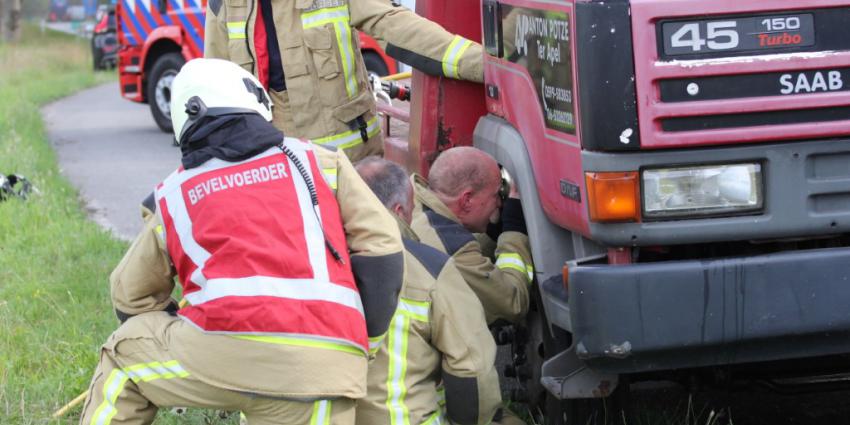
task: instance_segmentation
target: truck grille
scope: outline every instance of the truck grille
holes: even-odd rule
[[[842,35],[850,18],[850,10],[843,1],[823,1],[823,9],[809,10],[778,9],[775,2],[758,0],[746,2],[697,2],[667,1],[632,3],[635,68],[641,148],[673,148],[829,138],[850,135],[850,38]],[[817,40],[794,47],[754,51],[752,39],[747,44],[742,40],[748,34],[740,27],[741,46],[748,45],[750,50],[706,51],[706,22],[715,22],[714,32],[730,28],[733,22],[753,24],[775,17],[806,16],[812,26],[806,36]],[[661,26],[672,22],[679,38],[674,44],[691,47],[700,53],[688,54],[687,50],[671,48],[669,31],[663,32]],[[719,45],[732,39],[719,36],[713,41]],[[691,32],[680,29],[688,24]]]

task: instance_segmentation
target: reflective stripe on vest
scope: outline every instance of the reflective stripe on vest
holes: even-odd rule
[[[389,327],[387,342],[388,362],[387,389],[388,393],[386,402],[390,415],[391,425],[410,425],[409,410],[404,401],[407,392],[405,381],[410,329],[410,320],[428,322],[430,303],[402,298],[399,298],[398,307]]]
[[[363,143],[363,141],[359,129],[348,131],[331,136],[311,140],[315,143],[325,146],[329,146],[338,149],[347,149]],[[380,131],[380,125],[376,116],[367,121],[367,133],[370,138],[376,136]]]
[[[529,264],[527,265],[519,254],[513,253],[503,253],[499,255],[495,264],[500,269],[512,269],[524,274],[530,283],[533,279],[534,275],[534,270],[533,266]]]
[[[458,64],[466,49],[472,45],[471,41],[468,40],[456,35],[445,51],[442,60],[442,66],[444,75],[451,78],[459,79],[458,68]]]
[[[235,338],[265,343],[273,344],[290,345],[326,349],[344,352],[357,355],[364,355],[365,353],[363,348],[348,341],[314,336],[297,335],[283,336],[244,335],[231,335]]]
[[[363,306],[348,264],[343,231],[331,190],[319,177],[320,172],[310,143],[288,138],[284,142],[303,166],[304,171],[315,186],[318,198],[330,202],[324,216],[318,205],[314,207],[309,189],[294,163],[275,146],[245,161],[233,162],[211,159],[199,167],[173,173],[156,190],[157,202],[163,207],[156,209],[165,224],[166,242],[184,288],[184,297],[193,305],[180,312],[181,317],[207,332],[253,337],[255,341],[337,349],[362,355],[368,350]],[[240,214],[266,213],[254,220],[232,221],[226,211],[228,203],[239,203]],[[268,303],[277,313],[254,317],[249,314],[251,298],[261,298],[255,302]],[[344,262],[336,262],[330,258],[325,245],[325,235],[343,251]],[[229,237],[220,229],[228,223],[239,223],[243,231]],[[297,220],[281,220],[264,212],[271,210],[290,215]],[[290,307],[305,313],[294,319],[285,313]],[[206,220],[197,225],[193,222],[194,214],[205,214]],[[248,262],[231,262],[244,252]],[[232,308],[232,314],[223,316],[215,311]],[[283,264],[273,252],[291,259]],[[211,204],[203,204],[209,196]]]
[[[190,374],[175,360],[162,363],[158,362],[136,364],[123,369],[112,369],[102,388],[103,400],[93,414],[89,425],[108,425],[117,413],[116,402],[127,381],[131,380],[136,383],[141,381],[146,382],[158,379],[186,378]]]
[[[226,22],[228,38],[232,40],[237,39],[246,39],[246,29],[247,21],[236,21],[232,22]]]
[[[176,229],[184,229],[184,231],[178,231],[175,236],[179,238],[181,246],[185,253],[197,267],[190,278],[191,282],[200,287],[204,286],[206,279],[203,273],[203,268],[210,256],[209,252],[198,244],[192,236],[192,224],[179,186],[202,173],[208,172],[214,169],[240,165],[252,161],[274,155],[282,155],[276,146],[255,157],[241,162],[232,163],[217,159],[211,159],[204,166],[185,171],[172,173],[157,190],[158,199],[160,191],[166,192],[165,199]],[[157,208],[157,214],[162,214],[162,208]],[[166,188],[177,188],[171,191]],[[243,176],[242,184],[246,183]],[[167,231],[162,233],[167,236]],[[188,298],[185,293],[184,297]]]
[[[314,279],[289,279],[260,276],[241,278],[220,278],[207,280],[200,291],[189,293],[184,296],[193,306],[228,296],[263,296],[311,301],[322,301],[336,303],[354,309],[363,314],[363,307],[359,294],[354,290],[328,282],[321,282]]]
[[[272,147],[262,154],[245,161],[232,163],[217,159],[212,159],[200,167],[179,173],[172,174],[164,183],[165,200],[176,229],[183,229],[176,234],[184,251],[197,267],[192,276],[192,283],[200,287],[200,291],[183,294],[194,305],[230,295],[255,296],[275,296],[288,299],[284,294],[296,295],[296,299],[309,300],[307,299],[321,300],[321,294],[329,297],[324,301],[335,302],[341,298],[328,293],[320,294],[303,284],[300,289],[295,286],[302,281],[297,279],[287,288],[281,287],[278,294],[272,293],[267,281],[257,278],[250,282],[259,284],[266,283],[263,287],[252,288],[254,294],[239,294],[237,290],[248,291],[248,289],[236,286],[226,287],[226,283],[231,279],[220,279],[225,284],[217,284],[208,289],[207,280],[203,273],[204,266],[210,257],[210,253],[198,244],[192,233],[192,224],[179,186],[199,174],[243,164],[273,155],[279,155],[284,158],[278,147]],[[309,191],[302,178],[293,178],[304,224],[304,235],[307,242],[307,248],[310,261],[314,274],[313,282],[329,282],[322,227],[315,217],[321,217],[320,211],[313,212]],[[303,164],[309,164],[305,150],[293,150]],[[350,301],[342,305],[357,308]],[[362,304],[358,309],[362,314]],[[290,279],[279,279],[284,282]],[[231,295],[226,291],[234,291]]]
[[[320,9],[313,11],[305,12],[301,14],[302,26],[305,29],[320,27],[331,23],[334,27],[336,39],[341,57],[347,93],[349,98],[354,98],[358,92],[358,85],[356,79],[354,43],[353,43],[348,6],[343,6]]]

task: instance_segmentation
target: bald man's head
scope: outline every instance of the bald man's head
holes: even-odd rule
[[[491,218],[497,213],[501,202],[498,195],[501,179],[497,162],[483,151],[470,147],[456,147],[442,152],[432,165],[428,177],[429,187],[437,196],[458,218],[465,227],[474,232],[484,232]]]
[[[499,173],[497,162],[485,152],[472,147],[455,147],[440,154],[431,166],[428,177],[429,187],[434,191],[449,196],[456,196],[465,188],[470,188],[474,191],[480,191],[489,183],[491,183],[494,176],[498,177]]]

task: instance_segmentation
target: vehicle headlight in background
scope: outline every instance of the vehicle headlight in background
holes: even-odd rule
[[[642,171],[643,195],[643,216],[649,218],[695,217],[699,216],[743,213],[760,210],[763,206],[761,165],[757,163],[649,169]]]

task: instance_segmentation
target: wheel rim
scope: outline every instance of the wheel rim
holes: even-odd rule
[[[174,78],[177,73],[175,70],[169,70],[164,72],[157,82],[155,89],[155,101],[159,110],[165,117],[170,119],[171,86]]]

